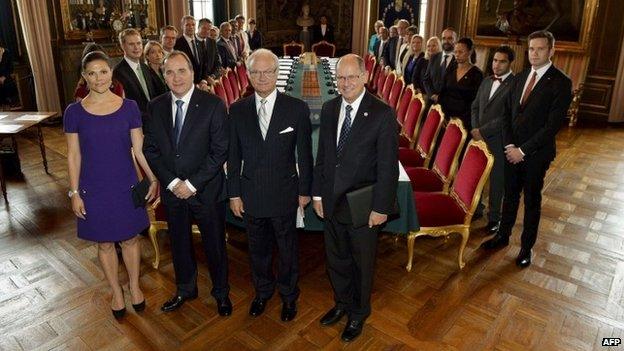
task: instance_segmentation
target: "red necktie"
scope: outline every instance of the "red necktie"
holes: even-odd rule
[[[537,77],[537,73],[535,70],[523,94],[521,101],[521,106],[524,106],[528,97],[532,91],[536,82]]]

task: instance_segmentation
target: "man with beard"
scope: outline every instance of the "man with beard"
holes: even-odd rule
[[[447,28],[441,33],[443,51],[434,55],[430,58],[424,79],[423,84],[427,94],[429,102],[437,103],[439,95],[443,87],[443,84],[446,72],[450,66],[456,64],[453,52],[457,38],[457,34],[452,28]]]

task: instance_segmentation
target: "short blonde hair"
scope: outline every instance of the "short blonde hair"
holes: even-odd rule
[[[159,47],[164,53],[164,48],[160,42],[152,40],[150,40],[144,47],[143,54],[145,58],[146,62],[147,60],[147,56],[150,52],[152,48],[156,46]]]
[[[137,30],[133,28],[128,28],[119,33],[118,39],[120,44],[122,44],[125,42],[125,38],[129,36],[136,35],[140,37],[141,39],[141,33]]]
[[[439,49],[441,50],[442,48],[440,39],[436,36],[433,36],[428,39],[425,46],[425,59],[430,59],[429,55],[426,49],[426,45],[427,47],[430,41],[435,41],[437,44]]]

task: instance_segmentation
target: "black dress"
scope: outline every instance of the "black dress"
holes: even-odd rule
[[[442,107],[446,119],[448,120],[453,117],[457,117],[461,119],[465,127],[469,132],[471,129],[471,105],[476,96],[479,87],[483,78],[483,73],[478,67],[472,66],[458,81],[456,75],[457,69],[457,65],[452,65],[446,73],[442,90],[439,97],[439,101]]]
[[[155,94],[153,97],[159,96],[160,95],[168,91],[169,90],[164,79],[164,78],[160,72],[156,72],[149,64],[148,66],[150,75],[152,76],[155,90]]]

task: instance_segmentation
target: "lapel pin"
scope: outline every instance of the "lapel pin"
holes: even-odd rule
[[[363,114],[364,116],[368,116],[368,112],[364,112]]]
[[[195,107],[199,107],[199,104],[196,104]]]

